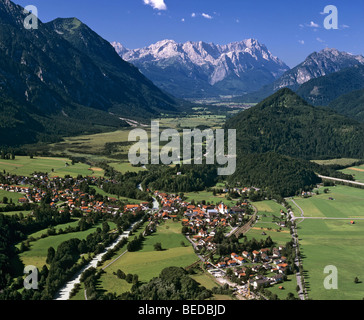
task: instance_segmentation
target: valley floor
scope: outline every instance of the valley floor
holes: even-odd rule
[[[335,187],[322,187],[317,190],[320,194],[307,198],[296,197],[289,200],[296,218],[298,237],[308,298],[315,300],[361,300],[364,296],[364,286],[360,279],[364,279],[363,262],[364,250],[363,246],[364,218],[364,190],[345,186],[339,185]],[[324,285],[325,278],[330,275],[324,271],[326,266],[336,266],[338,289],[326,289]],[[353,282],[357,276],[359,283]],[[324,189],[328,189],[326,194]]]
[[[316,300],[362,300],[364,296],[364,272],[362,268],[364,261],[363,235],[364,231],[364,189],[341,185],[334,186],[320,186],[311,193],[286,199],[291,208],[297,228],[299,250],[306,298]],[[126,252],[126,248],[122,247],[111,260],[105,261],[100,267],[105,269],[96,288],[101,292],[113,292],[121,294],[130,290],[133,285],[116,277],[116,271],[121,270],[127,274],[138,274],[140,282],[145,283],[158,276],[165,267],[174,266],[187,267],[199,260],[192,245],[181,232],[182,226],[181,221],[166,220],[158,226],[157,232],[146,237],[140,250],[135,252]],[[52,177],[69,175],[73,177],[91,175],[96,178],[104,175],[103,169],[80,163],[73,164],[65,158],[39,157],[34,158],[17,156],[15,160],[0,160],[0,170],[16,175],[30,176],[35,172],[46,171]],[[253,202],[258,218],[256,222],[245,235],[248,240],[264,240],[271,237],[277,246],[283,246],[292,239],[290,229],[283,227],[279,227],[274,219],[281,217],[281,210],[287,209],[273,200]],[[46,229],[27,236],[33,239],[28,250],[18,256],[24,265],[34,265],[40,268],[46,263],[47,251],[50,246],[57,247],[60,243],[74,237],[85,239],[101,225],[96,225],[87,231],[49,236],[42,239],[41,235],[47,231]],[[211,191],[185,193],[186,201],[218,203],[222,201],[230,207],[235,205],[236,199],[226,200],[223,193],[213,195]],[[297,278],[293,273],[284,283],[284,291],[276,285],[268,289],[280,299],[285,299],[290,291],[296,297]],[[219,285],[216,279],[207,272],[199,272],[191,277],[208,289]],[[325,271],[326,266],[334,266],[337,270],[338,289],[328,289],[323,285],[328,275]],[[0,200],[17,204],[24,195],[17,192],[12,192],[1,189]],[[363,165],[342,170],[346,173],[354,173],[357,180],[362,182]],[[69,226],[76,227],[77,219],[67,224],[56,226],[55,230],[65,229]],[[98,194],[108,198],[114,196],[103,191],[100,187],[92,186]],[[215,294],[213,299],[231,299],[232,296]],[[150,222],[146,222],[132,237],[139,235]],[[71,299],[85,299],[83,292],[79,292]],[[131,204],[138,204],[140,200],[121,198]],[[155,243],[161,243],[163,251],[155,251]],[[19,215],[20,211],[5,212],[6,215]],[[30,215],[32,211],[22,211],[25,216]],[[0,207],[5,210],[7,203],[1,203]],[[228,225],[226,231],[234,231]],[[115,229],[115,225],[111,223],[110,228]]]

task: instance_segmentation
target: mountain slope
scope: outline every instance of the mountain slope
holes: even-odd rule
[[[340,115],[328,108],[314,107],[310,105],[288,88],[280,90],[254,107],[240,113],[226,122],[226,128],[237,129],[237,140],[238,152],[245,153],[260,153],[273,152],[303,159],[317,159],[330,157],[337,158],[341,157],[362,158],[364,154],[364,130],[361,124],[344,116]]]
[[[256,90],[265,84],[270,83],[289,69],[282,61],[272,55],[266,47],[253,39],[248,39],[243,41],[222,45],[216,45],[212,43],[196,42],[177,43],[172,40],[163,40],[145,48],[129,50],[116,41],[112,44],[121,57],[137,66],[140,70],[158,86],[164,90],[180,97],[189,98],[196,98],[223,95],[235,95]]]
[[[364,57],[360,55],[356,56],[345,52],[341,52],[336,49],[331,49],[327,48],[319,52],[315,52],[308,56],[305,61],[283,74],[280,78],[269,84],[263,87],[259,90],[250,94],[237,98],[237,100],[241,100],[247,102],[258,102],[274,93],[279,89],[287,87],[295,91],[302,85],[308,81],[334,73],[344,69],[353,67],[357,65],[364,65]]]
[[[31,143],[38,141],[53,141],[59,136],[114,129],[127,124],[119,116],[131,118],[136,117],[146,118],[158,114],[160,110],[175,112],[177,104],[173,98],[164,94],[148,80],[134,67],[120,58],[109,44],[76,19],[71,19],[73,23],[64,23],[63,34],[55,30],[52,23],[44,24],[39,20],[38,30],[26,30],[23,25],[24,17],[23,8],[7,0],[0,2],[0,108],[3,122],[0,131],[0,145],[9,145]],[[70,33],[77,31],[76,37],[87,40],[88,51],[64,37],[68,24]],[[109,113],[114,112],[116,116]]]
[[[47,26],[66,40],[83,54],[87,55],[92,61],[96,67],[95,69],[102,75],[102,79],[97,80],[92,83],[95,87],[91,88],[89,82],[87,96],[93,98],[96,94],[96,102],[89,100],[88,105],[93,104],[99,108],[123,115],[127,111],[133,115],[142,117],[149,114],[149,116],[154,115],[161,111],[176,111],[176,101],[170,96],[168,96],[153,85],[151,81],[141,74],[137,68],[121,59],[109,43],[76,18],[71,18],[67,19],[57,19],[48,23]]]
[[[331,102],[328,106],[337,112],[347,116],[361,122],[364,122],[364,89],[356,90],[349,93],[341,96],[337,99]]]
[[[364,88],[364,65],[359,65],[349,68],[315,79],[309,81],[300,86],[296,93],[312,105],[318,105],[325,106],[342,95]]]

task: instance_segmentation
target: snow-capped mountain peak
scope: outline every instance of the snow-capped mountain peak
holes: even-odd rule
[[[256,39],[248,39],[223,45],[218,45],[201,41],[197,42],[190,41],[182,43],[167,39],[143,48],[129,50],[117,42],[111,43],[123,59],[137,66],[142,72],[159,86],[176,94],[176,90],[167,88],[173,85],[178,87],[179,96],[188,97],[191,92],[191,82],[196,82],[193,86],[196,91],[199,85],[204,90],[210,90],[214,94],[240,94],[247,91],[253,91],[274,80],[288,70],[288,66],[269,51],[266,46],[261,44]],[[216,87],[217,83],[221,87],[227,87],[219,91]],[[184,89],[176,79],[180,79],[185,87]],[[257,74],[253,73],[259,70]]]

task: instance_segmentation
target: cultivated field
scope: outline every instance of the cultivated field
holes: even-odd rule
[[[56,250],[59,245],[63,242],[75,238],[82,240],[87,238],[88,235],[95,232],[98,227],[102,228],[102,222],[85,231],[75,232],[58,235],[50,236],[40,239],[34,242],[30,242],[30,250],[19,254],[20,259],[24,265],[34,265],[40,270],[46,263],[48,248],[52,247]],[[60,229],[65,229],[69,226],[75,227],[78,222],[73,222],[55,227],[57,231]],[[28,240],[30,237],[37,238],[43,234],[47,234],[47,229],[43,230],[28,236]],[[115,228],[115,224],[109,222],[110,228]],[[19,249],[20,244],[16,245]]]
[[[120,269],[126,274],[138,274],[140,281],[147,282],[153,278],[158,276],[163,269],[171,266],[186,267],[195,262],[197,258],[191,245],[185,237],[181,233],[181,226],[180,222],[167,221],[159,226],[156,233],[150,236],[146,237],[141,250],[136,252],[128,252],[118,260],[105,269],[106,273],[102,274],[100,288],[110,292],[116,292],[118,295],[130,289],[131,286],[124,280],[118,279],[113,273]],[[155,251],[153,245],[159,241],[162,245],[163,251]],[[125,251],[127,247],[123,247],[116,255],[113,259]],[[186,246],[181,245],[182,240]],[[105,267],[110,261],[104,263]],[[144,230],[145,226],[141,230]]]
[[[194,129],[200,126],[208,127],[214,130],[222,127],[226,120],[226,116],[222,115],[204,114],[197,114],[195,115],[178,118],[161,118],[156,120],[160,122],[160,127],[166,128],[189,129]]]
[[[364,278],[364,249],[363,245],[364,221],[358,221],[352,226],[348,220],[311,220],[307,219],[300,223],[298,232],[300,245],[300,249],[303,259],[303,264],[305,279],[308,285],[308,297],[315,300],[362,300],[364,297],[364,283],[354,283],[354,278],[358,277],[362,282]],[[336,266],[338,273],[338,290],[327,290],[324,286],[324,278],[329,275],[324,273],[324,268],[330,265]]]
[[[363,236],[364,232],[364,220],[355,220],[355,224],[351,224],[351,219],[364,218],[364,190],[345,186],[329,187],[329,193],[323,193],[323,188],[319,189],[320,195],[309,198],[295,198],[295,202],[301,207],[304,212],[305,220],[297,220],[300,249],[303,260],[303,267],[305,271],[305,279],[308,284],[308,297],[315,300],[344,300],[348,299],[361,300],[364,296],[364,285],[360,283],[354,284],[354,278],[364,279],[364,271],[362,267],[364,262]],[[337,266],[338,272],[338,290],[326,290],[323,284],[325,277],[329,274],[324,274],[324,268],[329,265]],[[296,217],[299,210],[295,209]]]
[[[295,202],[302,208],[305,213],[305,217],[318,217],[325,218],[323,217],[344,218],[364,218],[364,190],[362,189],[354,188],[346,186],[337,185],[336,187],[327,187],[319,189],[320,194],[306,199],[299,197],[294,198]],[[329,193],[324,193],[324,189],[329,189]],[[334,199],[332,201],[328,198]],[[295,206],[291,204],[293,208]]]
[[[32,159],[28,156],[16,156],[16,160],[0,160],[0,171],[5,171],[9,173],[21,176],[31,176],[34,172],[38,172],[47,173],[52,177],[56,176],[63,177],[67,175],[74,177],[76,177],[80,174],[84,176],[103,176],[104,172],[101,168],[92,168],[86,164],[80,163],[76,163],[72,166],[72,161],[66,158],[40,157],[35,157]]]
[[[265,201],[254,202],[253,205],[257,208],[258,212],[259,219],[249,231],[245,234],[250,241],[253,237],[257,240],[266,239],[269,235],[277,245],[284,245],[291,240],[291,236],[288,228],[281,227],[272,221],[273,216],[279,218],[281,217],[280,210],[283,209],[287,212],[283,207],[273,200]],[[264,231],[265,235],[262,234]]]
[[[341,170],[340,171],[346,174],[349,174],[353,176],[355,180],[359,182],[363,182],[364,184],[364,165],[360,165],[362,166],[357,166],[351,167]]]

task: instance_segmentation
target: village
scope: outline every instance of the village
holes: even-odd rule
[[[112,181],[98,177],[76,178],[62,178],[56,177],[50,178],[46,175],[36,175],[29,177],[14,176],[8,177],[10,183],[0,184],[0,190],[22,194],[24,196],[17,201],[21,204],[31,203],[40,203],[48,196],[48,204],[53,208],[59,208],[60,213],[67,207],[71,214],[77,210],[81,211],[84,215],[94,212],[113,214],[122,214],[126,212],[132,212],[136,210],[145,210],[149,209],[149,202],[141,201],[140,204],[121,204],[116,197],[105,197],[97,196],[95,191],[87,185],[97,185],[101,182],[107,182]],[[82,186],[87,186],[88,192],[86,192]]]
[[[153,215],[161,219],[176,219],[179,212],[183,211],[182,226],[182,231],[192,244],[206,271],[210,273],[221,285],[227,284],[234,290],[236,294],[249,299],[255,299],[260,297],[250,291],[285,282],[287,274],[293,272],[285,256],[285,247],[281,246],[262,247],[250,252],[244,250],[238,253],[233,252],[222,256],[216,261],[212,261],[218,245],[215,240],[215,236],[218,229],[225,230],[225,238],[235,237],[238,231],[255,221],[256,215],[249,202],[241,202],[230,208],[222,202],[217,204],[192,204],[182,200],[179,195],[171,194],[155,191],[154,196],[161,202],[161,210]],[[283,285],[279,285],[279,289],[284,289]],[[281,210],[281,216],[286,215]]]
[[[19,204],[39,204],[47,198],[49,206],[57,209],[61,214],[67,208],[71,214],[77,212],[85,216],[93,212],[117,215],[122,215],[128,212],[132,213],[140,210],[151,213],[150,221],[160,221],[174,219],[181,222],[181,231],[192,245],[206,272],[212,275],[221,285],[226,284],[234,290],[236,294],[249,299],[257,299],[256,295],[251,291],[284,282],[287,274],[291,272],[290,267],[284,254],[285,248],[281,246],[265,246],[262,242],[253,250],[244,250],[222,254],[216,254],[220,245],[217,240],[216,233],[223,231],[224,238],[238,242],[238,238],[242,236],[241,230],[245,230],[254,223],[257,217],[253,207],[249,201],[238,201],[235,206],[229,207],[222,202],[215,204],[203,201],[203,203],[188,202],[180,195],[154,191],[151,195],[159,202],[159,209],[151,210],[152,206],[150,202],[142,201],[138,204],[124,203],[119,201],[117,197],[103,197],[97,194],[91,186],[113,181],[98,177],[61,178],[57,177],[50,178],[46,175],[36,174],[31,177],[11,176],[5,177],[7,183],[0,183],[0,190],[23,194],[18,200]]]

